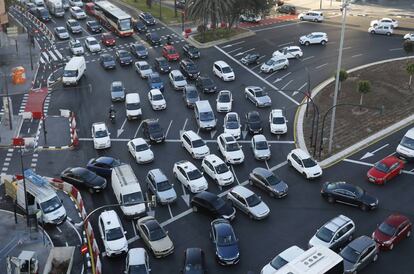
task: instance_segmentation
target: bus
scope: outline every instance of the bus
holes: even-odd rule
[[[94,5],[94,13],[96,17],[100,22],[103,25],[111,30],[119,36],[124,37],[131,36],[133,33],[133,29],[132,20],[131,16],[113,4],[107,1],[96,1]]]

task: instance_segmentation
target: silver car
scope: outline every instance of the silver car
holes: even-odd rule
[[[271,155],[270,146],[267,141],[265,136],[261,134],[257,134],[259,135],[254,135],[251,140],[251,144],[254,155],[254,157],[258,160],[266,160],[270,159]]]
[[[270,214],[270,210],[268,206],[262,201],[260,197],[250,190],[243,186],[239,185],[231,189],[227,195],[228,200],[230,200],[235,207],[242,211],[246,213],[250,218],[259,220],[266,218]]]
[[[245,89],[245,97],[256,105],[256,107],[268,107],[272,105],[271,99],[268,95],[261,87],[255,86],[247,86]]]
[[[70,51],[71,49],[72,54],[77,55],[83,55],[84,53],[84,49],[80,41],[78,40],[71,40],[69,43]]]
[[[135,69],[137,73],[142,77],[140,78],[148,78],[149,75],[153,73],[153,71],[150,65],[145,61],[139,61],[135,62]]]
[[[169,79],[171,84],[175,90],[183,90],[187,84],[187,82],[185,78],[179,70],[172,70],[169,74]]]
[[[363,235],[355,239],[344,248],[340,253],[340,254],[344,260],[344,273],[347,274],[356,273],[366,267],[369,263],[377,261],[378,257],[379,250],[377,246],[375,241],[371,238],[367,236]]]
[[[148,172],[146,177],[146,181],[149,189],[156,197],[157,201],[162,204],[166,204],[174,202],[176,200],[177,196],[172,184],[168,180],[164,173],[163,173],[161,169],[153,169]]]

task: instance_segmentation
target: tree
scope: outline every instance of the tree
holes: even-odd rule
[[[370,81],[366,80],[360,80],[359,82],[358,80],[357,91],[361,94],[360,101],[360,105],[364,104],[363,103],[363,95],[370,92],[371,90],[371,85]]]
[[[408,85],[411,90],[412,78],[414,74],[414,63],[410,63],[412,64],[407,64],[406,69],[406,70],[409,75],[409,81]]]
[[[346,70],[342,69],[339,72],[339,84],[338,91],[342,90],[341,89],[342,82],[346,81],[348,77],[348,74]],[[335,78],[336,80],[336,72],[334,76]]]
[[[414,52],[414,42],[413,42],[409,40],[405,40],[403,43],[403,48],[408,58],[408,55]],[[408,59],[407,60],[408,62]]]

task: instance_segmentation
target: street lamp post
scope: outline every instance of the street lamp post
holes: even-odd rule
[[[159,0],[159,15],[161,21],[162,18],[162,0]]]
[[[6,103],[5,107],[7,107],[8,113],[9,125],[9,129],[11,130],[13,129],[12,122],[12,116],[10,103],[10,99],[8,89],[8,85],[7,81],[8,81],[7,77],[8,75],[4,73],[2,73],[3,75],[3,80],[4,84],[3,85],[6,98]]]

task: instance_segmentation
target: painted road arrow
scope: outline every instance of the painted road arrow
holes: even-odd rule
[[[381,150],[389,145],[390,144],[386,144],[381,147],[373,151],[365,153],[360,159],[361,160],[374,156],[375,153]]]
[[[119,137],[124,131],[124,127],[126,123],[127,120],[126,117],[120,129],[117,130],[117,138],[119,138]]]

